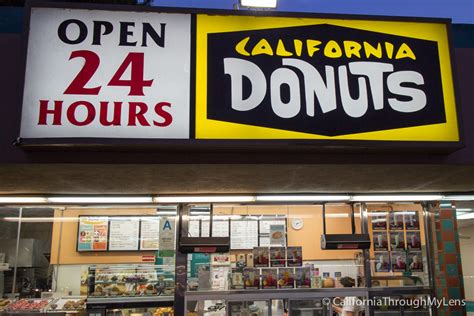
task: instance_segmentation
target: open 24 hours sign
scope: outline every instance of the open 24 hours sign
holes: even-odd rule
[[[149,8],[138,12],[97,7],[92,11],[82,4],[74,8],[32,6],[30,15],[22,116],[21,139],[53,139],[66,138],[73,143],[81,143],[79,139],[121,139],[145,139],[153,141],[171,139],[186,139],[182,145],[220,140],[236,141],[271,140],[303,140],[337,144],[362,141],[365,146],[382,142],[405,143],[429,143],[459,147],[460,141],[449,42],[449,25],[446,20],[366,18],[304,15],[289,17],[267,12],[253,17],[249,12],[215,11],[211,14],[177,13],[169,9]]]
[[[159,13],[32,7],[30,16],[28,45],[23,104],[21,138],[103,138],[166,139],[189,138],[190,88],[191,18],[189,14]]]

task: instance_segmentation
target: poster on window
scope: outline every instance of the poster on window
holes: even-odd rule
[[[409,252],[407,258],[408,270],[412,272],[423,272],[423,258],[421,250],[420,252]]]
[[[385,212],[375,212],[373,216],[372,214],[372,226],[373,230],[386,230],[387,228],[387,213]]]
[[[420,225],[419,216],[417,211],[407,211],[405,214],[405,225],[407,230],[420,230]]]
[[[403,230],[403,212],[390,212],[389,217],[389,222],[390,230]]]
[[[388,249],[388,240],[387,233],[385,232],[373,232],[373,242],[374,250],[383,250],[387,251]]]
[[[378,272],[389,272],[390,270],[390,256],[389,252],[374,252],[375,262],[375,271]]]
[[[391,261],[392,271],[395,272],[405,272],[407,268],[406,259],[406,252],[402,251],[393,251],[391,254]]]
[[[408,232],[406,233],[407,239],[407,244],[408,250],[421,250],[421,237],[420,232]]]
[[[391,250],[405,250],[406,247],[404,237],[404,233],[402,232],[391,232],[390,234],[390,238]]]
[[[108,217],[100,217],[80,216],[79,221],[78,234],[77,251],[107,251],[108,233]]]

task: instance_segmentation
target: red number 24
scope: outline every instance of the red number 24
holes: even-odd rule
[[[144,96],[143,88],[152,86],[153,80],[144,80],[144,53],[131,52],[126,57],[116,72],[112,77],[107,86],[119,86],[130,87],[129,96]],[[100,62],[100,58],[95,52],[84,50],[79,50],[71,52],[70,59],[81,57],[85,62],[82,68],[64,92],[64,94],[97,95],[98,95],[101,88],[101,86],[90,88],[85,87],[99,67]],[[131,69],[131,74],[129,80],[122,79],[124,72],[130,67]]]

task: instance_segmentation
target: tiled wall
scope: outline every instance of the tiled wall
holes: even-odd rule
[[[446,207],[444,206],[435,208],[434,221],[434,226],[435,254],[435,269],[434,273],[435,277],[437,295],[438,299],[446,298],[447,299],[464,299],[464,290],[459,239],[455,209],[451,207]],[[443,307],[438,310],[438,315],[451,315],[455,316],[462,315],[467,315],[461,306],[452,306],[450,307]]]

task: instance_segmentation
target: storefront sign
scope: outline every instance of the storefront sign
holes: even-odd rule
[[[21,138],[73,138],[77,137],[116,138],[189,138],[191,29],[189,14],[179,14],[50,8],[33,7],[31,11],[23,104]]]
[[[306,139],[458,142],[459,137],[446,24],[440,23],[268,17],[198,15],[197,19],[196,100],[196,139]]]
[[[20,139],[38,139],[31,143],[43,143],[38,138],[63,138],[68,144],[93,142],[97,139],[117,138],[122,139],[189,139],[192,144],[205,140],[323,140],[338,144],[342,141],[364,141],[364,147],[381,142],[430,142],[452,147],[461,145],[458,124],[447,23],[443,20],[402,20],[379,18],[323,18],[306,16],[281,17],[269,12],[258,16],[237,15],[233,12],[217,14],[176,13],[150,12],[119,11],[113,8],[100,10],[52,8],[33,5],[30,16],[21,131]]]

